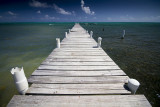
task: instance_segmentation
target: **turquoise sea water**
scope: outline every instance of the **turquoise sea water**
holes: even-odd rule
[[[103,38],[102,43],[102,47],[109,55],[120,67],[123,71],[124,70],[129,77],[137,79],[141,83],[140,87],[136,94],[144,94],[153,106],[160,106],[160,23],[80,23],[84,28],[90,31],[91,29],[94,33],[93,37],[97,40],[100,35]],[[26,76],[29,77],[31,74],[49,54],[56,46],[55,38],[60,37],[62,40],[64,37],[64,33],[75,24],[73,23],[2,23],[0,26],[0,106],[5,106],[10,100],[14,94],[18,94],[15,88],[12,77],[9,71],[13,67],[17,67],[15,66],[22,67],[23,65]],[[127,30],[126,31],[125,39],[123,40],[119,39],[121,38],[123,29]]]

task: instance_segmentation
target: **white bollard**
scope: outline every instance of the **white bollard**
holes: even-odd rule
[[[60,38],[56,38],[57,44],[57,48],[60,48]]]
[[[122,40],[123,39],[124,39],[125,34],[125,30],[123,30]]]
[[[12,75],[17,89],[20,94],[24,95],[28,89],[28,83],[26,77],[24,73],[23,66],[22,68],[14,67],[16,68],[12,68],[10,72],[11,72]]]
[[[90,31],[90,37],[91,39],[93,35],[93,31]]]
[[[69,34],[71,30],[72,29],[69,29]]]
[[[65,38],[67,38],[67,32],[65,32]]]
[[[101,37],[98,37],[98,42],[97,47],[100,48],[101,47],[101,43],[102,39]]]
[[[137,80],[133,79],[129,79],[128,82],[128,88],[131,90],[132,94],[135,94],[140,85],[140,84]]]

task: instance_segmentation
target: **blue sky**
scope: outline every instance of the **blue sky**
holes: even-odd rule
[[[0,22],[160,22],[160,0],[0,0]]]

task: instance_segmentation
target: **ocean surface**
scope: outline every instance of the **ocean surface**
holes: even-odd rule
[[[152,105],[152,106],[156,107],[160,106],[160,23],[99,23],[93,22],[95,23],[80,23],[83,27],[89,31],[93,31],[94,32],[93,36],[96,41],[98,37],[103,37],[102,43],[102,47],[108,54],[130,78],[134,78],[138,80],[141,84],[139,90],[138,88],[137,94],[144,94]],[[64,38],[64,33],[75,24],[73,23],[1,23],[0,26],[0,106],[5,107],[10,100],[14,96],[12,95],[18,94],[15,87],[12,77],[10,73],[11,68],[16,67],[24,67],[24,70],[27,77],[29,77],[31,74],[50,53],[56,46],[56,38],[60,36],[61,40]],[[122,40],[121,38],[124,28],[126,32],[125,39]]]

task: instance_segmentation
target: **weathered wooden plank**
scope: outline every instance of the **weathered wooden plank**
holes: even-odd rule
[[[51,55],[46,58],[65,58],[70,59],[68,58],[73,59],[95,59],[93,58],[100,59],[104,59],[102,58],[108,59],[112,59],[108,56],[71,56],[65,55],[67,56],[63,55],[65,56],[53,55]]]
[[[82,37],[82,35],[80,36],[76,36],[78,37],[74,36],[68,35],[68,37],[63,39],[62,42],[67,42],[68,41],[75,42],[73,40],[80,42],[87,42],[85,41],[91,42],[95,42],[93,43],[97,42],[93,39],[89,37],[89,35]]]
[[[56,50],[57,48],[56,49],[51,52],[53,52],[66,53],[64,52],[69,53],[73,53],[71,52],[76,53],[98,53],[96,54],[100,53],[98,54],[102,53],[107,55],[107,53],[105,51],[101,50],[65,50],[65,48],[64,48],[60,50]],[[63,51],[63,49],[64,49],[64,50]]]
[[[85,33],[83,33],[71,32],[70,35],[69,33],[67,39],[69,37],[73,37],[71,36],[76,37],[89,37],[91,36]]]
[[[64,41],[61,42],[68,42],[71,41],[72,42],[72,41],[75,42],[75,41],[78,41],[81,40],[82,43],[84,41],[84,42],[92,42],[92,43],[95,43],[95,41],[94,40],[88,39],[89,38],[89,36],[88,37],[80,37],[80,36],[79,37],[75,37],[75,36],[68,36],[67,39],[64,39]],[[74,39],[75,41],[73,41]],[[87,38],[87,39],[86,39]]]
[[[122,83],[127,83],[129,78],[128,76],[111,76],[95,77],[67,77],[51,76],[31,76],[28,80],[29,83],[46,83],[44,84],[51,83],[63,83],[61,84],[65,83],[72,84],[72,83],[87,84],[107,84]]]
[[[61,45],[61,48],[97,48],[97,45]]]
[[[75,45],[73,44],[78,45],[94,45],[98,44],[94,41],[86,41],[82,42],[76,41],[71,41],[67,40],[69,41],[62,41],[61,44],[62,45],[73,45],[71,44]],[[63,43],[64,43],[65,44],[63,44]]]
[[[110,61],[114,61],[112,59],[108,59],[107,57],[107,59],[105,58],[99,59],[101,58],[90,59],[92,58],[88,58],[84,59],[86,58],[79,59],[75,59],[71,58],[73,59],[69,58],[48,58],[44,61],[52,61],[63,62],[67,61],[68,62],[90,62],[94,61],[99,62]]]
[[[86,38],[78,38],[80,39],[74,38],[64,38],[63,41],[73,41],[71,40],[78,41],[96,41],[92,38],[88,38],[90,37]]]
[[[78,66],[76,65],[83,66],[108,66],[109,65],[116,66],[118,65],[114,63],[116,62],[53,62],[45,61],[40,64],[45,65],[51,65],[56,66],[57,65],[62,66],[66,65],[67,66],[76,66],[74,65]]]
[[[82,53],[83,52],[83,53],[91,53],[92,52],[92,53],[106,53],[103,50],[88,50],[86,49],[86,50],[81,50],[80,48],[79,50],[74,50],[74,49],[70,50],[64,48],[62,49],[62,48],[58,50],[57,50],[58,48],[54,49],[52,52],[81,52]],[[64,50],[63,49],[64,49]],[[106,54],[107,54],[107,53]]]
[[[77,42],[73,43],[67,42],[62,42],[61,45],[97,45],[97,43],[75,43]]]
[[[91,37],[88,37],[84,36],[86,37],[78,36],[80,37],[72,36],[68,36],[68,37],[63,39],[62,42],[65,42],[70,43],[67,41],[73,42],[77,41],[78,39],[78,42],[87,42],[97,43],[95,40],[90,38]],[[74,39],[75,41],[73,41]],[[84,40],[85,41],[83,41],[83,40]]]
[[[112,59],[108,56],[99,56],[95,55],[94,57],[94,55],[90,56],[80,56],[76,55],[78,56],[74,56],[70,55],[72,56],[65,55],[61,56],[63,55],[50,55],[46,58],[48,58],[55,59],[53,58],[58,59],[106,59],[112,61]]]
[[[105,51],[100,48],[101,49],[97,49],[97,48],[93,50],[92,48],[79,48],[81,49],[74,48],[56,48],[51,52],[55,51],[62,52],[67,51],[71,52],[69,51],[82,52],[94,52],[92,53],[96,52],[99,53],[97,52],[102,53],[106,53],[107,54]]]
[[[72,33],[68,34],[68,37],[73,37],[71,36],[77,37],[81,36],[82,37],[90,37],[88,34],[84,33],[78,33],[77,31],[75,32],[70,32]]]
[[[114,70],[121,69],[117,66],[75,66],[77,65],[73,66],[51,66],[45,65],[41,65],[37,68],[40,69],[42,69],[47,70],[45,69],[56,70],[84,70],[93,71],[104,70],[108,70],[113,69]]]
[[[62,41],[61,46],[75,46],[76,45],[76,46],[93,46],[93,45],[97,45],[97,43],[82,44],[82,43],[80,43],[79,44],[75,42],[75,43],[72,43],[72,44],[67,44],[66,42],[64,45]],[[68,41],[69,42],[69,41]],[[75,44],[76,43],[76,44]]]
[[[65,42],[75,42],[73,43],[78,42],[76,43],[84,41],[82,42],[88,42],[95,43],[95,40],[91,39],[86,39],[74,38],[75,39],[71,38],[69,39],[68,37],[67,39],[63,39],[62,42],[62,43]]]
[[[88,53],[80,52],[53,52],[49,55],[52,56],[106,56],[106,53],[102,52],[86,52]]]
[[[60,49],[62,48],[57,48],[53,50],[64,50],[62,51],[68,50],[66,51],[70,50],[74,51],[72,50],[77,51],[83,51],[81,52],[86,51],[103,51],[103,49],[101,48],[66,48]]]
[[[75,42],[68,41],[64,41],[66,42],[61,42],[61,45],[97,45],[97,43],[95,42],[79,42],[73,41]]]
[[[81,38],[79,39],[84,38],[90,38],[90,36],[88,35],[81,36],[83,35],[79,36],[81,35],[74,36],[76,35],[70,35],[66,38],[70,39],[71,38],[77,38],[77,39]]]
[[[55,94],[53,95],[57,94],[55,95],[59,94],[62,95],[67,94],[67,95],[71,94],[71,95],[75,94],[73,95],[79,94],[94,95],[98,95],[115,94],[131,94],[131,92],[125,89],[126,85],[125,87],[124,83],[120,83],[118,84],[34,84],[30,87],[26,93],[27,94],[36,94],[40,95],[45,94],[50,95]]]
[[[113,70],[99,71],[63,71],[57,70],[59,71],[51,70],[36,70],[31,74],[34,76],[38,75],[41,76],[39,75],[44,76],[50,76],[48,75],[53,76],[82,76],[80,77],[85,76],[108,76],[106,75],[110,76],[108,75],[113,76],[125,76],[126,74],[121,70]]]
[[[26,96],[19,95],[15,95],[11,100],[7,106],[10,107],[151,107],[150,103],[147,100],[144,95],[104,95],[80,96],[79,95],[75,96],[68,96],[70,95],[62,96],[39,96],[33,95],[35,96],[30,96],[26,95]]]
[[[66,40],[63,39],[61,42],[62,43],[97,43],[97,42],[93,40],[91,41],[78,41]]]
[[[113,90],[124,90],[125,89],[126,91],[125,87],[128,87],[123,83],[119,83],[115,84],[32,84],[31,87],[34,88],[42,88],[40,87],[44,88],[59,89],[98,89]]]

